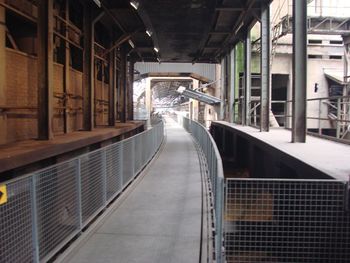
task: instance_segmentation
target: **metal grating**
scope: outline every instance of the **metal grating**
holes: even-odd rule
[[[107,200],[114,198],[117,194],[121,192],[123,184],[122,177],[123,161],[122,148],[121,143],[116,143],[106,148],[106,172],[107,180],[106,178],[107,188]]]
[[[317,262],[338,263],[348,263],[350,256],[350,218],[345,199],[346,188],[344,182],[328,181],[257,180],[253,179],[243,180],[227,179],[225,209],[225,245],[227,262],[284,262],[313,263]]]
[[[57,165],[43,171],[35,175],[36,187],[37,212],[38,232],[38,236],[40,249],[39,251],[40,259],[42,259],[53,251],[62,246],[63,242],[69,237],[74,234],[79,230],[78,206],[77,201],[78,201],[77,184],[77,177],[75,176],[77,172],[77,161],[73,162],[68,162]]]
[[[31,200],[31,186],[32,178],[29,177],[12,183],[7,183],[8,198],[8,202],[0,206],[0,263],[15,262],[33,262],[33,246]]]
[[[82,191],[81,195],[82,201],[82,210],[83,224],[88,223],[93,216],[100,211],[104,204],[104,182],[103,177],[104,173],[103,164],[103,153],[100,151],[96,151],[86,155],[81,158],[81,187]]]

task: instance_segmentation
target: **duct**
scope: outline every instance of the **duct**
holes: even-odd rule
[[[206,104],[213,105],[222,103],[220,99],[213,96],[208,95],[202,92],[197,91],[190,89],[186,89],[185,87],[181,86],[176,91],[186,97],[196,100],[197,100]]]

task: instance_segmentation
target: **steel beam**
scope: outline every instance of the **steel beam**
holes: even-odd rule
[[[38,38],[38,140],[48,140],[53,138],[53,126],[52,128],[53,118],[53,0],[40,0],[38,7],[38,28],[37,32]]]
[[[261,71],[260,69],[261,75],[261,85],[260,108],[260,131],[269,131],[269,123],[270,101],[270,81],[271,77],[270,70],[270,13],[269,6],[263,6],[261,12],[261,44],[260,63]]]
[[[84,23],[83,27],[84,31],[84,38],[83,77],[83,129],[87,131],[91,131],[94,127],[94,29],[92,9],[88,3],[85,3],[84,8]]]
[[[307,0],[301,0],[299,1],[293,1],[293,72],[293,92],[292,115],[292,142],[306,142],[306,106],[307,84]]]
[[[242,124],[245,125],[250,125],[250,110],[251,88],[251,45],[250,30],[248,30],[244,43],[244,101],[242,109]]]

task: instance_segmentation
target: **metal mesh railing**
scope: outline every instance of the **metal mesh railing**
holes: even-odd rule
[[[180,115],[177,115],[178,121],[188,132],[192,133],[192,135],[200,146],[206,158],[208,167],[209,175],[209,189],[213,195],[212,200],[213,212],[214,216],[213,220],[215,227],[215,258],[216,262],[223,262],[223,229],[222,224],[223,220],[222,217],[224,194],[224,184],[223,169],[221,157],[215,142],[210,134],[204,126],[198,123]]]
[[[329,180],[325,181],[317,180],[241,179],[226,179],[225,210],[225,248],[227,262],[296,262],[300,263],[313,262],[342,263],[349,262],[350,254],[350,217],[346,198],[348,190],[344,182]]]
[[[63,163],[52,166],[18,179],[3,183],[7,187],[8,201],[0,206],[0,263],[15,262],[43,262],[48,260],[61,249],[90,222],[103,209],[109,204],[146,165],[159,148],[163,140],[164,128],[163,122],[159,122],[153,128],[133,137],[86,154]]]
[[[313,263],[317,262],[338,263],[348,263],[350,258],[350,223],[349,190],[348,183],[344,181],[330,180],[267,179],[249,178],[231,179],[223,179],[222,161],[214,141],[205,128],[196,122],[178,115],[178,122],[184,126],[193,136],[201,147],[204,154],[206,156],[213,199],[215,231],[215,246],[216,262],[252,263],[259,262],[280,263],[284,262],[293,263]]]

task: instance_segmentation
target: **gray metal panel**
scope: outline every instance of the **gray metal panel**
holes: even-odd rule
[[[215,64],[210,64],[202,63],[198,64],[184,63],[162,63],[146,62],[144,63],[140,62],[135,63],[135,68],[140,74],[155,73],[194,73],[207,78],[211,80],[215,80]]]

